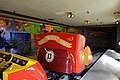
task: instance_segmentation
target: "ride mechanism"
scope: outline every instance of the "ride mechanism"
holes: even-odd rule
[[[89,47],[87,46],[86,48],[85,45],[85,38],[83,35],[79,34],[72,34],[56,32],[49,32],[47,33],[34,35],[35,40],[36,44],[37,56],[38,61],[21,56],[16,54],[12,54],[7,52],[0,52],[0,79],[3,80],[79,80],[82,72],[87,68],[85,67],[91,65],[93,60],[92,58],[92,54]],[[85,48],[84,50],[84,46]]]

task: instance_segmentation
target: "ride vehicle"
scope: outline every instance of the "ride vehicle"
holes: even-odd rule
[[[30,59],[26,57],[21,56],[17,54],[13,54],[8,52],[0,52],[0,80],[48,80],[46,74],[43,69],[41,65],[40,66],[39,62],[32,59]]]
[[[39,34],[35,34],[34,37],[36,43],[37,59],[45,70],[47,75],[48,80],[79,80],[80,78],[79,74],[85,69],[85,66],[87,66],[92,63],[93,59],[92,58],[92,54],[90,49],[87,45],[87,47],[85,47],[85,37],[83,35],[79,34],[62,33],[60,32],[46,32],[48,33]]]

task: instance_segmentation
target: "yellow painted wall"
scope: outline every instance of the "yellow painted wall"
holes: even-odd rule
[[[79,33],[82,34],[82,27],[78,28],[68,27],[66,30],[67,33],[71,33],[75,34]]]

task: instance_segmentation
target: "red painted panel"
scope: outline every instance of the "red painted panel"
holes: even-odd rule
[[[43,48],[41,48],[38,56],[38,60],[43,67],[48,69],[51,70],[63,73],[72,73],[72,63],[70,55],[67,53],[67,51],[59,49],[53,49],[49,48],[49,49],[47,47],[47,50],[50,50],[54,51],[55,56],[54,54],[54,60],[51,62],[47,62],[45,58],[46,52]]]
[[[8,80],[48,80],[45,73],[43,69],[39,63],[36,63],[36,64],[30,67],[20,71],[12,73],[8,75]]]

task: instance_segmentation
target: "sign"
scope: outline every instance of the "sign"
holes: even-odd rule
[[[42,39],[39,41],[38,42],[39,45],[41,45],[49,41],[49,40],[53,40],[62,45],[65,47],[70,48],[72,48],[72,44],[62,39],[58,36],[54,35],[48,35],[46,36]]]

